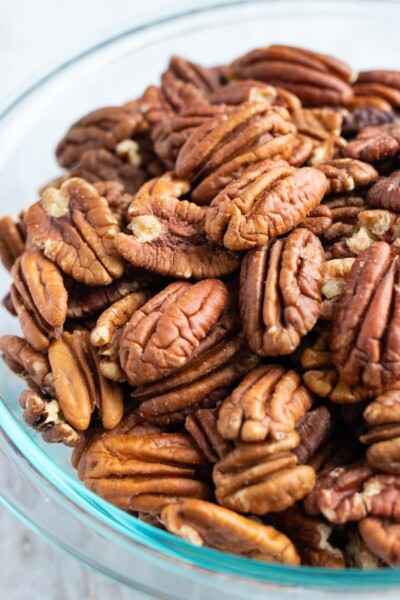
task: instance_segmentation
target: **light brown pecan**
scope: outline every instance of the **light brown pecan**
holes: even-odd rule
[[[323,283],[321,289],[322,298],[323,298],[321,309],[321,318],[328,320],[332,320],[336,306],[355,259],[355,258],[348,258],[333,259],[326,261],[324,265],[323,278]]]
[[[292,150],[291,155],[287,160],[290,165],[295,167],[299,167],[304,166],[313,154],[316,147],[321,147],[320,145],[315,143],[315,140],[308,136],[297,134],[295,137]],[[329,158],[331,157],[329,154]]]
[[[363,229],[367,230],[367,235],[371,241],[370,245],[375,241],[382,240],[391,244],[396,243],[397,245],[400,234],[400,217],[399,213],[389,210],[372,209],[368,210],[362,210],[358,215],[358,220],[361,226],[360,231]]]
[[[185,428],[201,450],[211,463],[214,463],[225,456],[231,449],[231,444],[221,436],[217,428],[218,407],[213,409],[206,408],[197,410],[194,414],[188,416],[185,421]]]
[[[201,481],[197,473],[199,468],[206,463],[205,457],[186,434],[165,433],[148,435],[108,435],[93,442],[85,451],[79,463],[78,474],[88,488],[122,509],[132,511],[141,511],[149,513],[159,513],[165,505],[175,503],[184,497],[207,499],[211,496],[209,486]]]
[[[332,242],[341,241],[351,236],[359,230],[360,226],[358,219],[358,213],[367,207],[365,199],[359,196],[340,196],[330,199],[325,199],[322,206],[327,206],[331,211],[332,217],[332,224],[330,228],[324,232],[324,239],[328,242]]]
[[[120,141],[131,138],[134,134],[143,130],[146,126],[138,105],[136,105],[134,110],[132,105],[128,107],[105,107],[90,113],[79,120],[72,126],[57,146],[56,153],[59,164],[63,167],[69,168],[79,163],[83,153],[87,150],[103,148],[112,151]]]
[[[364,106],[376,106],[389,111],[400,106],[400,90],[378,82],[358,82],[353,85],[353,90],[355,95],[354,100],[355,104],[360,104],[356,101],[366,101]]]
[[[166,506],[162,511],[161,518],[167,529],[171,532],[198,546],[206,546],[268,562],[296,565],[301,562],[294,546],[289,538],[272,527],[261,524],[222,507],[200,500],[192,500],[188,499],[173,505]]]
[[[366,517],[360,521],[359,526],[360,533],[366,545],[374,555],[378,557],[387,564],[393,567],[400,567],[400,524],[391,521],[387,519],[383,519],[372,517]]]
[[[341,129],[343,135],[350,135],[357,134],[362,129],[368,127],[380,125],[388,123],[392,123],[396,121],[396,116],[393,112],[371,107],[367,107],[365,108],[357,108],[351,112],[346,113],[343,117],[342,130]]]
[[[400,374],[400,359],[398,353],[398,338],[400,330],[398,320],[399,286],[398,282],[400,271],[398,264],[398,257],[391,259],[390,246],[383,242],[377,242],[358,255],[342,291],[333,319],[330,345],[334,362],[343,381],[351,386],[363,385],[378,392],[399,380]]]
[[[346,566],[343,551],[332,542],[332,535],[333,531],[332,527],[322,520],[318,518],[309,516],[297,505],[290,508],[278,516],[278,525],[287,536],[291,539],[300,555],[303,564],[319,567],[332,568],[343,568]]]
[[[105,198],[101,197],[93,186],[78,177],[65,182],[59,190],[48,188],[44,191],[42,199],[31,206],[26,215],[25,220],[27,226],[28,242],[42,249],[45,255],[59,266],[66,274],[87,285],[105,285],[122,276],[124,269],[124,261],[115,251],[114,240],[119,231],[116,217],[111,211]]]
[[[58,402],[52,398],[45,398],[34,391],[29,389],[23,391],[19,400],[23,413],[24,420],[33,428],[41,433],[43,440],[49,443],[62,443],[67,446],[75,447],[83,440],[83,434],[75,430],[65,419]]]
[[[370,164],[349,158],[339,158],[321,164],[316,167],[324,173],[328,180],[329,185],[328,189],[328,193],[333,194],[339,194],[352,191],[356,189],[368,186],[375,182],[379,177],[378,173]]]
[[[231,66],[230,78],[235,79],[253,79],[284,87],[298,96],[303,103],[309,106],[342,105],[351,101],[353,97],[353,92],[349,82],[355,81],[356,75],[349,66],[337,59],[330,56],[316,53],[302,48],[279,45],[274,45],[254,50],[234,61]]]
[[[0,218],[0,259],[6,269],[10,271],[17,258],[25,251],[25,236],[22,228],[22,224],[18,221],[16,221],[7,215]]]
[[[268,440],[278,440],[294,430],[297,422],[310,408],[313,400],[309,392],[301,383],[301,376],[293,370],[288,371],[277,365],[266,365],[258,368],[248,374],[233,392],[223,403],[219,411],[218,424],[218,431],[226,440],[240,440],[244,442],[253,442]]]
[[[200,204],[209,204],[229,182],[240,177],[251,166],[267,159],[280,158],[284,159],[289,158],[293,144],[295,128],[291,122],[289,113],[283,107],[272,107],[263,103],[248,102],[220,116],[210,119],[195,129],[180,150],[176,161],[175,170],[178,177],[189,180],[192,185],[192,200]]]
[[[55,396],[68,423],[78,430],[85,430],[89,427],[91,415],[97,406],[104,429],[111,429],[119,423],[123,415],[123,391],[119,385],[109,381],[103,377],[99,370],[99,358],[97,352],[91,345],[89,332],[76,331],[72,333],[63,333],[60,339],[50,345],[48,356],[54,378]]]
[[[299,227],[306,229],[315,235],[320,237],[331,227],[332,223],[332,213],[329,207],[322,204],[311,211],[299,225]]]
[[[364,110],[373,109],[377,110],[381,112],[388,112],[393,110],[390,103],[381,96],[375,95],[371,95],[355,94],[352,101],[348,104],[348,108],[353,111],[356,110]],[[397,119],[391,119],[393,120],[383,121],[384,122],[393,122]]]
[[[245,256],[242,264],[240,286],[240,305],[243,327],[251,348],[260,355],[272,356],[289,354],[297,348],[302,338],[315,324],[320,314],[322,277],[324,260],[322,247],[317,237],[305,229],[300,228],[290,234],[285,238],[271,241],[262,247],[254,249]]]
[[[173,179],[170,174],[166,174],[145,184],[138,193],[129,210],[131,234],[119,233],[116,238],[116,250],[129,262],[137,267],[142,267],[150,271],[183,279],[193,278],[200,279],[225,276],[237,270],[240,266],[241,256],[214,243],[207,238],[204,231],[205,209],[193,203],[177,199],[189,189],[186,181]]]
[[[334,428],[334,420],[332,412],[325,406],[320,406],[307,412],[296,423],[296,430],[300,437],[300,444],[292,451],[297,458],[298,464],[304,464],[308,463],[310,458],[317,452],[322,445],[326,443]]]
[[[12,301],[18,316],[21,327],[28,343],[36,350],[40,352],[46,351],[52,338],[58,338],[61,334],[67,313],[67,293],[60,270],[39,251],[29,251],[22,254],[14,264],[11,271],[14,281],[11,290]]]
[[[395,171],[387,177],[381,177],[369,191],[366,197],[366,203],[374,207],[381,209],[388,209],[396,212],[400,212],[400,171]]]
[[[372,466],[384,472],[396,474],[400,474],[400,392],[397,390],[390,390],[376,397],[365,409],[363,415],[369,429],[360,436],[360,440],[364,443],[369,445],[366,455],[367,460]]]
[[[293,431],[278,441],[268,441],[252,443],[240,443],[232,451],[216,464],[213,470],[213,478],[216,490],[216,498],[219,504],[236,512],[260,515],[271,512],[278,512],[284,510],[303,498],[311,491],[315,482],[315,473],[313,469],[306,465],[297,466],[297,459],[291,451],[299,444],[299,435]]]
[[[355,93],[362,96],[367,95],[382,98],[388,102],[391,107],[397,108],[400,104],[400,75],[398,71],[382,70],[371,70],[361,72],[354,87]]]
[[[292,119],[298,131],[297,139],[301,139],[303,143],[303,147],[304,157],[301,161],[297,158],[290,157],[289,162],[295,166],[300,166],[307,161],[309,165],[315,166],[327,161],[332,160],[337,152],[346,144],[345,140],[341,137],[341,128],[343,116],[340,111],[324,107],[326,108],[306,109],[300,109],[293,112]],[[308,147],[307,154],[305,147]],[[297,149],[296,154],[300,151]]]
[[[395,122],[376,126],[368,127],[361,129],[356,138],[348,143],[343,152],[347,157],[373,163],[384,159],[393,157],[399,154],[400,150],[400,122]]]
[[[54,383],[49,362],[47,356],[35,350],[29,345],[25,339],[12,335],[0,336],[0,349],[4,361],[14,373],[26,380],[33,389],[40,390],[49,394],[54,393]]]
[[[137,386],[165,377],[187,365],[196,349],[216,323],[228,300],[227,290],[223,283],[214,279],[207,279],[194,284],[177,282],[170,285],[135,312],[123,330],[120,341],[120,355],[121,365],[132,385]]]

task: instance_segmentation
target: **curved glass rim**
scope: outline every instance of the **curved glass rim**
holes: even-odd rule
[[[16,447],[24,458],[31,471],[55,493],[62,496],[73,508],[85,514],[95,526],[138,546],[155,559],[169,561],[173,570],[178,560],[181,568],[188,564],[205,577],[210,577],[210,571],[246,581],[300,587],[338,590],[343,589],[362,590],[367,582],[374,589],[393,588],[400,585],[400,569],[362,570],[363,586],[360,585],[360,569],[340,570],[302,566],[298,567],[273,563],[267,563],[229,554],[205,547],[197,547],[169,533],[154,527],[117,508],[89,490],[76,478],[52,461],[22,426],[6,402],[6,395],[0,387],[0,430],[8,442]],[[0,112],[0,124],[22,102],[42,86],[79,61],[120,40],[145,30],[190,16],[227,8],[266,3],[265,0],[232,0],[170,13],[159,19],[146,21],[135,27],[127,29],[83,51],[42,75],[7,102]],[[320,12],[328,7],[317,0],[309,0],[307,4],[316,6]],[[390,6],[399,5],[399,0],[381,0],[379,4]],[[351,0],[361,8],[366,3],[373,4],[377,0]],[[35,528],[19,511],[15,511],[26,523]],[[266,0],[270,4],[283,4],[282,0]],[[348,0],[336,0],[336,4],[346,5]]]

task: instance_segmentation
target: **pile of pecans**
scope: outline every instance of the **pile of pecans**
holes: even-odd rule
[[[15,220],[7,216],[0,219],[0,254],[14,281],[2,305],[18,318],[24,337],[2,336],[0,346],[6,365],[28,382],[20,400],[25,420],[49,442],[61,442],[74,448],[72,462],[85,486],[122,509],[197,544],[266,561],[338,568],[400,566],[400,169],[400,72],[377,70],[358,74],[336,58],[297,48],[275,45],[249,52],[226,67],[206,68],[174,56],[158,84],[147,88],[142,97],[120,106],[102,108],[75,122],[57,147],[58,162],[69,172],[42,188],[41,197]]]

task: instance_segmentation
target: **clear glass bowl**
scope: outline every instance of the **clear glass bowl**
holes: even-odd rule
[[[0,120],[0,212],[16,212],[34,200],[41,184],[59,173],[54,157],[55,144],[74,120],[90,110],[103,105],[120,103],[139,95],[146,85],[157,81],[171,54],[180,54],[205,64],[221,64],[252,48],[276,42],[303,46],[330,53],[349,61],[356,68],[398,68],[400,4],[386,1],[306,2],[281,0],[265,2],[220,2],[185,13],[185,1],[180,2],[183,12],[122,32],[41,79],[6,108]],[[86,564],[154,598],[216,600],[226,596],[233,599],[290,598],[305,595],[311,599],[332,598],[345,589],[348,598],[398,597],[400,589],[400,569],[364,572],[290,567],[261,563],[202,548],[196,548],[177,538],[143,523],[115,508],[90,492],[78,480],[69,463],[69,453],[65,448],[45,445],[22,421],[17,399],[24,384],[0,364],[0,422],[3,434],[0,438],[0,492],[2,501],[32,527]],[[2,310],[0,322],[0,334],[18,332],[17,323]],[[8,274],[1,271],[0,291],[3,296],[9,284]]]

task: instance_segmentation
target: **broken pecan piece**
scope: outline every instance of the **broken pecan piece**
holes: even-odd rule
[[[121,365],[132,385],[137,386],[165,377],[187,365],[196,349],[216,323],[227,304],[228,298],[227,289],[223,283],[214,279],[207,279],[194,284],[176,282],[167,287],[135,312],[124,328],[120,341],[120,355]]]
[[[328,439],[334,428],[334,421],[332,411],[325,406],[320,406],[307,412],[296,422],[296,430],[300,437],[300,444],[292,451],[297,458],[298,464],[306,464],[309,460]]]
[[[284,510],[303,498],[312,490],[315,480],[315,473],[313,469],[306,465],[297,466],[297,460],[292,451],[299,443],[299,435],[293,431],[278,441],[268,441],[252,443],[241,443],[213,467],[213,478],[216,489],[216,498],[219,504],[236,512],[262,515],[271,512],[278,512]]]
[[[54,393],[54,381],[49,362],[47,356],[37,351],[27,343],[25,339],[12,335],[0,336],[0,350],[2,353],[2,358],[10,369],[19,376],[26,380],[33,389],[51,394]]]
[[[193,278],[200,279],[225,276],[237,270],[240,266],[241,256],[215,244],[207,238],[204,231],[205,209],[193,203],[178,198],[189,190],[187,182],[173,179],[169,173],[149,182],[139,190],[129,210],[131,234],[119,233],[116,238],[116,250],[129,262],[134,265],[162,275],[168,275],[183,279]]]
[[[132,511],[141,511],[151,513],[159,513],[164,506],[174,503],[185,497],[196,498],[207,500],[210,496],[210,487],[199,479],[197,470],[206,463],[204,456],[187,435],[174,433],[138,435],[108,435],[98,439],[88,446],[79,463],[78,474],[87,487],[121,509]]]
[[[115,250],[114,240],[119,231],[116,217],[111,211],[105,198],[101,197],[93,186],[78,178],[72,178],[63,183],[60,189],[48,188],[43,192],[42,200],[32,205],[27,212],[25,219],[27,230],[28,242],[43,249],[44,254],[61,268],[66,274],[87,285],[105,285],[122,276],[124,271],[124,262]]]
[[[348,277],[353,264],[356,258],[341,258],[326,261],[324,265],[323,278],[323,283],[321,288],[321,292],[323,299],[321,307],[321,318],[328,320],[332,320],[336,306]]]
[[[254,50],[234,61],[231,66],[230,73],[230,79],[254,79],[267,82],[272,85],[279,85],[297,95],[304,104],[310,106],[330,106],[347,104],[353,97],[353,92],[349,83],[355,80],[356,75],[349,66],[337,59],[330,56],[316,53],[302,48],[278,45],[274,45]]]
[[[288,371],[277,365],[262,366],[248,374],[228,398],[224,400],[219,411],[218,424],[218,431],[226,440],[241,440],[245,442],[252,442],[263,441],[267,439],[278,440],[288,433],[294,431],[296,423],[309,409],[312,404],[312,398],[309,392],[301,383],[301,376],[292,370]]]
[[[17,258],[25,251],[25,236],[23,232],[21,223],[12,219],[11,217],[6,215],[0,218],[0,259],[6,269],[10,271]]]
[[[297,348],[302,338],[315,324],[320,314],[322,276],[324,259],[322,247],[317,237],[305,229],[297,229],[285,238],[271,241],[262,247],[254,249],[247,254],[242,262],[240,285],[240,305],[243,327],[251,348],[258,354],[265,356],[273,356],[289,354]]]
[[[361,129],[356,138],[348,143],[344,150],[344,154],[349,158],[358,159],[366,162],[373,163],[388,158],[396,156],[400,151],[400,122],[396,122],[376,126],[368,127]]]
[[[200,500],[187,499],[173,505],[166,506],[162,511],[161,518],[167,529],[171,532],[198,546],[207,546],[231,553],[237,554],[268,562],[298,565],[300,561],[298,554],[290,539],[272,527],[261,524],[222,507]]]
[[[327,193],[334,194],[348,192],[352,191],[356,189],[368,186],[375,182],[379,177],[378,173],[370,164],[349,158],[342,158],[329,161],[316,166],[327,177],[329,186]]]

